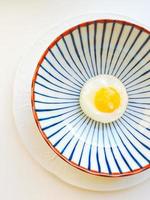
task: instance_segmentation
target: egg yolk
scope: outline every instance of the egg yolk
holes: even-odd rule
[[[121,100],[120,96],[116,89],[115,89],[112,87],[102,87],[104,88],[100,88],[96,93],[94,101],[95,101],[94,104],[95,102],[95,107],[101,112],[103,112],[110,113],[114,111],[120,106]]]

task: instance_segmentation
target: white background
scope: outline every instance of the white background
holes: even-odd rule
[[[89,12],[98,12],[115,13],[127,16],[139,21],[145,25],[150,26],[150,0],[67,0],[26,0],[22,1],[16,0],[0,0],[0,200],[45,200],[50,199],[59,200],[79,199],[106,200],[136,200],[147,199],[150,194],[150,180],[130,189],[116,192],[92,192],[79,189],[66,184],[47,172],[36,163],[31,157],[21,142],[15,127],[12,115],[12,88],[16,69],[20,58],[29,47],[44,33],[46,29],[58,24],[67,19]]]

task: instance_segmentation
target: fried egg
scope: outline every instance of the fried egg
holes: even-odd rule
[[[119,79],[113,76],[109,75],[99,75],[94,77],[93,77],[86,82],[81,90],[80,97],[80,105],[83,111],[87,116],[96,121],[104,123],[108,123],[116,120],[120,118],[126,110],[128,102],[128,97],[125,86],[123,84]]]

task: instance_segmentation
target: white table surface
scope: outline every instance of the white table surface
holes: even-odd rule
[[[20,58],[31,45],[44,33],[46,29],[51,27],[67,19],[89,12],[97,12],[116,13],[127,16],[137,20],[150,27],[150,0],[77,0],[21,0],[0,0],[0,106],[0,186],[0,200],[45,200],[50,199],[59,200],[77,199],[108,200],[136,200],[147,199],[150,194],[150,179],[141,184],[127,190],[112,192],[93,192],[80,189],[71,186],[59,180],[59,179],[47,172],[34,161],[23,145],[17,133],[12,114],[12,88],[16,69]]]

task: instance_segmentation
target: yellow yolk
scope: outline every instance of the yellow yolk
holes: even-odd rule
[[[102,87],[104,88],[100,88],[96,93],[94,101],[95,105],[95,106],[99,111],[103,112],[110,113],[114,111],[118,108],[119,108],[121,101],[121,99],[119,93],[112,87]]]

